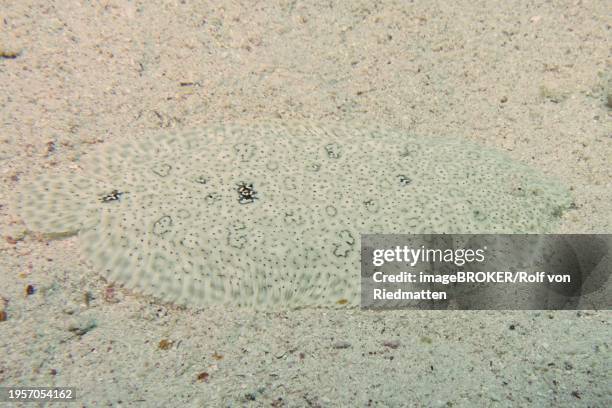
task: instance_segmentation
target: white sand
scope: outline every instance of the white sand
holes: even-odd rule
[[[218,6],[185,0],[129,2],[24,1],[0,2],[0,236],[0,307],[8,316],[0,325],[0,386],[75,386],[80,393],[78,406],[459,406],[578,406],[603,407],[611,405],[611,312],[380,312],[307,310],[268,314],[218,308],[197,312],[172,307],[121,289],[108,296],[107,284],[79,258],[74,239],[47,241],[28,236],[16,243],[5,237],[21,238],[22,224],[7,214],[6,202],[24,174],[77,165],[75,160],[94,143],[112,141],[163,127],[182,129],[224,119],[274,117],[387,123],[421,135],[455,135],[500,149],[571,186],[577,208],[565,213],[559,232],[612,232],[612,122],[604,88],[612,73],[610,3],[606,1],[522,2],[423,2],[401,6],[404,2],[348,2],[344,5],[292,1],[228,3]],[[173,342],[168,350],[158,348],[164,338]],[[35,287],[34,295],[23,294],[28,283]]]

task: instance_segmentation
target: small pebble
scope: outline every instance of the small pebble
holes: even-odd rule
[[[89,306],[91,302],[91,301],[95,299],[93,295],[90,291],[87,291],[83,293],[83,302],[85,306]]]
[[[384,346],[389,348],[396,349],[400,346],[400,342],[397,340],[387,340],[389,341],[384,341],[383,344]]]
[[[14,48],[10,49],[2,48],[0,48],[0,58],[7,59],[14,59],[18,57],[21,53],[21,51]]]
[[[74,322],[69,325],[68,330],[79,336],[82,336],[97,327],[97,322],[93,319],[81,319],[80,321]]]
[[[69,301],[64,307],[62,310],[64,314],[72,315],[76,313],[79,309],[79,307],[75,302]]]
[[[159,343],[158,347],[162,350],[167,350],[171,348],[173,344],[173,342],[172,340],[162,339]]]
[[[13,245],[17,244],[19,240],[18,239],[11,236],[5,236],[5,238],[6,242],[12,245]]]
[[[609,108],[612,108],[612,73],[608,73],[608,77],[606,85],[604,86],[604,90],[606,102],[606,106]]]
[[[120,299],[118,298],[118,294],[114,286],[112,285],[108,285],[103,291],[103,298],[106,302],[111,303],[116,303],[120,302]]]
[[[348,342],[344,341],[340,341],[335,343],[334,342],[333,348],[336,349],[346,349],[351,347],[351,344]]]

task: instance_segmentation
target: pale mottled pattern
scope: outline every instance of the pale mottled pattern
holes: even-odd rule
[[[22,183],[15,208],[31,230],[55,234],[78,233],[83,253],[108,279],[168,301],[189,305],[236,304],[262,308],[355,305],[359,303],[359,233],[376,232],[399,233],[444,232],[547,232],[571,201],[566,189],[498,153],[461,140],[416,137],[382,128],[267,121],[258,123],[211,126],[197,131],[159,134],[103,146],[87,155],[80,163],[83,171],[78,174],[51,174]]]

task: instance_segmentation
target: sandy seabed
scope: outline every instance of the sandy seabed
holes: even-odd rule
[[[0,1],[0,298],[0,386],[71,386],[77,389],[79,406],[312,406],[547,406],[612,407],[610,340],[612,336],[610,311],[454,312],[401,311],[385,312],[316,309],[270,313],[219,307],[196,311],[164,304],[108,284],[79,257],[74,238],[50,241],[24,233],[19,219],[8,214],[7,203],[21,178],[56,168],[70,168],[92,146],[164,128],[192,128],[216,121],[268,118],[384,123],[419,135],[453,135],[494,147],[570,186],[576,205],[564,214],[558,233],[612,233],[612,128],[610,100],[612,8],[608,1],[311,2],[307,1],[220,2],[180,1]]]

